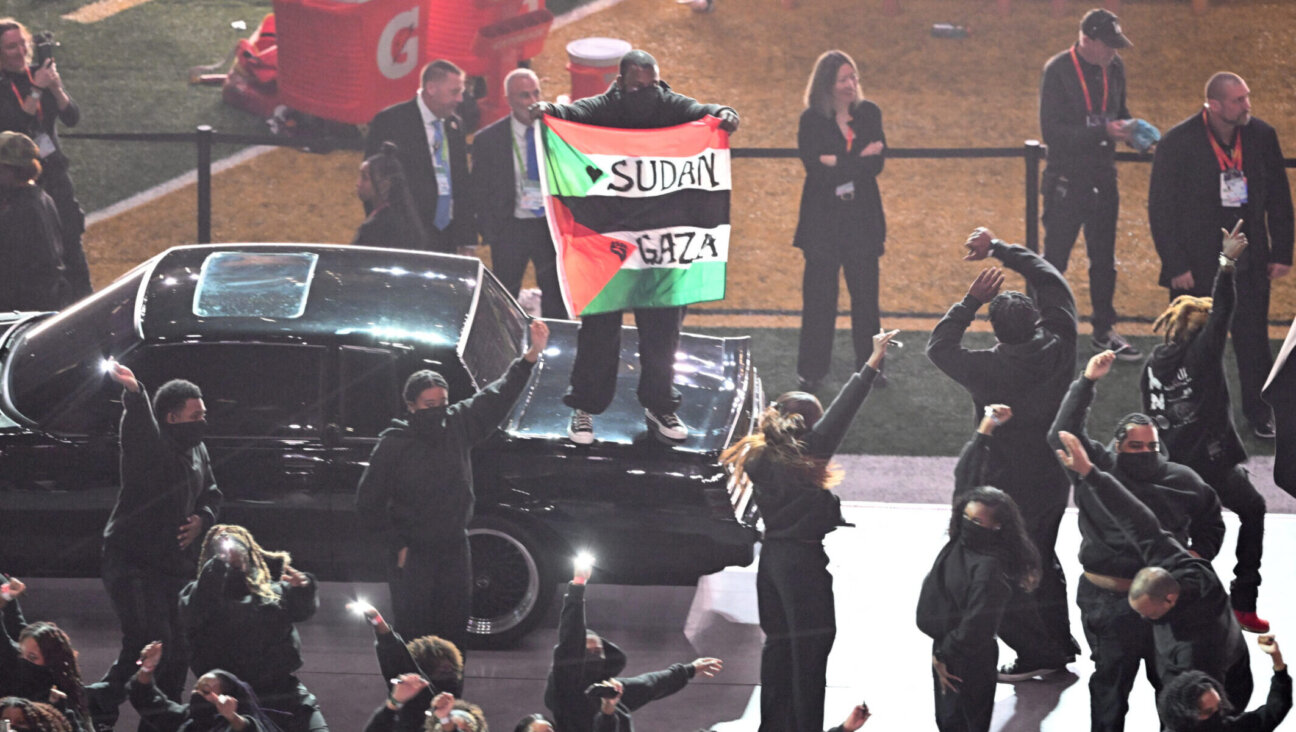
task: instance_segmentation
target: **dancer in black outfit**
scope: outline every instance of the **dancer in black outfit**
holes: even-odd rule
[[[1226,230],[1211,299],[1180,294],[1156,321],[1153,330],[1165,330],[1165,343],[1156,347],[1142,373],[1141,384],[1144,411],[1163,420],[1162,436],[1171,460],[1190,467],[1217,492],[1220,502],[1238,515],[1240,523],[1230,601],[1242,629],[1264,634],[1271,626],[1256,613],[1266,505],[1243,464],[1248,457],[1232,421],[1229,390],[1224,374],[1223,360],[1231,319],[1236,308],[1235,269],[1248,243],[1240,219],[1231,233]]]
[[[1181,675],[1168,685],[1158,700],[1158,709],[1163,729],[1167,732],[1213,732],[1227,730],[1235,732],[1273,732],[1282,722],[1292,706],[1292,681],[1275,638],[1271,635],[1263,635],[1256,639],[1261,650],[1272,657],[1273,675],[1266,703],[1258,708],[1235,715],[1225,714],[1234,710],[1222,685],[1215,679],[1200,671],[1191,671]]]
[[[1012,498],[996,488],[976,485],[986,463],[993,429],[1011,417],[1011,409],[1003,405],[989,405],[975,439],[963,451],[956,470],[956,492],[949,528],[949,540],[939,554],[923,583],[917,608],[917,627],[933,639],[932,658],[936,724],[942,732],[988,730],[991,722],[997,678],[998,647],[996,637],[1015,585],[1030,593],[1038,584],[1040,557],[1026,532],[1023,517]]]
[[[761,663],[761,732],[785,732],[791,730],[822,730],[823,724],[826,663],[836,635],[833,583],[822,541],[826,534],[847,523],[842,519],[839,498],[828,489],[840,481],[839,471],[829,462],[874,383],[888,344],[898,331],[877,333],[868,363],[846,383],[826,413],[815,396],[801,391],[784,394],[763,414],[758,431],[726,450],[721,459],[734,467],[736,478],[750,477],[765,526],[757,579],[760,625],[766,636]]]

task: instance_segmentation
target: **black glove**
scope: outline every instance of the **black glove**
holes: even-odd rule
[[[735,132],[738,128],[740,120],[738,114],[732,109],[726,108],[719,111],[720,128],[730,133]]]

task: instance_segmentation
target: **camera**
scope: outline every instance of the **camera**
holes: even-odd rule
[[[34,52],[34,61],[37,66],[42,66],[48,61],[53,59],[55,48],[60,45],[54,39],[54,34],[50,31],[45,31],[37,34],[33,38]]]

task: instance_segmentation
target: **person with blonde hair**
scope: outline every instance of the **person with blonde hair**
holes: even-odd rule
[[[856,369],[862,368],[872,350],[871,336],[879,330],[879,258],[884,252],[886,224],[876,178],[883,171],[885,143],[880,107],[861,96],[858,69],[853,59],[843,51],[831,50],[819,56],[805,91],[805,106],[798,127],[798,150],[806,172],[793,246],[802,250],[805,261],[802,283],[803,306],[797,365],[800,390],[813,393],[828,374],[836,323],[839,272],[843,271],[851,301],[852,334]]]
[[[723,452],[722,461],[731,466],[738,481],[749,477],[765,525],[757,577],[757,598],[760,624],[766,638],[761,657],[761,731],[822,730],[827,662],[836,634],[833,582],[822,541],[827,534],[846,523],[841,514],[839,498],[828,489],[840,482],[840,472],[830,461],[875,381],[888,346],[898,331],[881,331],[873,337],[872,353],[859,372],[849,379],[826,412],[813,394],[793,391],[782,395],[762,414],[757,430]]]
[[[313,577],[292,567],[289,553],[264,550],[244,527],[219,523],[208,531],[202,545],[198,577],[180,592],[180,606],[191,651],[190,669],[198,676],[222,668],[248,684],[267,709],[275,709],[289,715],[279,723],[285,732],[324,732],[328,728],[315,698],[294,674],[302,665],[300,640],[294,624],[309,619],[318,607],[317,584]]]
[[[1247,454],[1233,423],[1229,391],[1223,368],[1224,353],[1237,299],[1235,284],[1236,263],[1249,244],[1240,219],[1231,231],[1223,230],[1224,238],[1211,298],[1180,294],[1154,323],[1154,331],[1164,331],[1165,342],[1156,347],[1144,368],[1140,381],[1144,412],[1163,422],[1161,434],[1171,460],[1193,469],[1218,494],[1221,504],[1237,514],[1240,521],[1233,580],[1230,586],[1230,601],[1241,628],[1256,633],[1268,632],[1270,624],[1256,613],[1264,534],[1265,500],[1252,483],[1246,467]]]

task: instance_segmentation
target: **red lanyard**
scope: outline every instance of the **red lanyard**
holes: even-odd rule
[[[1083,75],[1078,57],[1074,46],[1070,49],[1070,53],[1075,70],[1084,94],[1087,114],[1093,115],[1093,107],[1086,81]],[[1103,80],[1102,113],[1105,117],[1107,111],[1108,89],[1108,75],[1106,67],[1102,67]]]
[[[23,100],[15,82],[11,78],[11,88],[21,108]],[[41,105],[38,100],[36,115],[39,121],[43,121],[43,110]],[[34,89],[35,87],[31,74],[30,69],[26,69],[27,76]]]
[[[1210,128],[1207,112],[1203,110],[1202,115],[1208,138],[1210,142],[1222,172],[1229,170],[1241,170],[1243,161],[1242,137],[1239,131],[1236,135],[1236,143],[1232,151],[1231,157],[1226,155]]]

